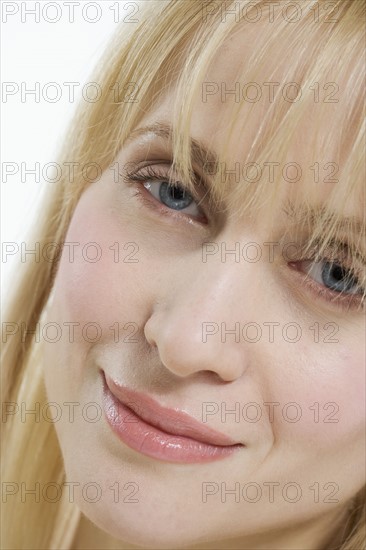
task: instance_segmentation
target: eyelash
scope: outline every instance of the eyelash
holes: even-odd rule
[[[162,169],[158,169],[150,165],[143,168],[144,172],[128,172],[125,174],[120,174],[123,178],[125,183],[130,186],[133,184],[143,184],[144,182],[153,181],[155,182],[164,180],[169,182],[169,187],[178,187],[186,191],[196,203],[202,215],[198,217],[193,216],[176,211],[158,202],[156,198],[145,188],[143,190],[136,186],[136,196],[143,204],[154,211],[164,215],[185,220],[189,219],[202,224],[207,223],[207,217],[203,209],[198,204],[204,198],[197,195],[195,196],[189,192],[186,186],[180,181],[176,180],[172,180],[166,170]],[[197,176],[194,176],[197,182],[201,179]],[[146,192],[148,195],[144,196]]]
[[[352,311],[359,310],[364,307],[365,295],[365,289],[361,289],[360,293],[347,294],[340,292],[334,291],[324,286],[317,282],[308,275],[301,272],[300,271],[297,264],[305,263],[303,262],[307,261],[311,262],[315,260],[311,258],[304,260],[300,260],[295,263],[291,261],[289,265],[298,273],[301,278],[302,282],[316,298],[321,298],[332,305],[334,304],[343,311],[351,310]],[[331,260],[324,256],[321,260],[323,262],[329,262],[342,267],[342,264],[333,259]],[[348,271],[350,277],[352,278],[356,276],[353,270]]]
[[[159,171],[151,165],[142,168],[146,173],[135,171],[124,174],[120,174],[125,182],[128,186],[135,185],[135,195],[145,206],[162,215],[167,215],[173,218],[186,219],[193,219],[200,224],[207,223],[207,218],[203,211],[203,219],[201,219],[180,213],[162,205],[144,188],[145,192],[152,196],[152,200],[144,195],[142,190],[136,186],[148,181],[159,181],[163,180],[168,181],[172,187],[176,186],[187,191],[196,203],[200,200],[198,196],[191,195],[184,184],[179,181],[172,181],[166,171],[160,169]],[[312,262],[316,258],[300,258],[293,262],[288,263],[298,273],[301,278],[303,283],[313,295],[343,310],[358,310],[363,308],[365,299],[366,289],[362,288],[360,293],[346,294],[332,290],[318,283],[307,275],[299,271],[298,265],[307,261]],[[344,267],[340,260],[332,259],[326,256],[320,260]],[[348,270],[350,278],[356,278],[356,273],[352,270]],[[344,243],[340,243],[340,247],[345,247]]]

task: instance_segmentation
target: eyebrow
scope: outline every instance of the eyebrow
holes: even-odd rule
[[[212,174],[216,174],[219,168],[219,158],[217,154],[203,145],[203,143],[191,137],[190,139],[191,157],[193,163],[202,169],[206,164],[210,163],[210,171]],[[172,141],[173,128],[168,124],[160,122],[153,123],[154,124],[132,130],[126,141],[129,141],[138,137],[151,133],[168,141]]]
[[[291,218],[297,223],[307,223],[314,226],[316,220],[320,220],[321,224],[325,227],[335,220],[335,228],[339,230],[347,230],[362,235],[366,234],[366,227],[364,222],[354,216],[346,217],[340,217],[337,212],[330,212],[323,207],[296,207],[288,200],[283,207],[282,212],[286,217]],[[190,137],[190,143],[192,163],[202,168],[208,163],[212,169],[212,174],[216,174],[219,169],[219,156],[213,151],[207,148],[202,142]],[[172,140],[173,129],[172,126],[166,123],[157,121],[153,124],[138,128],[131,131],[125,141],[128,142],[139,137],[150,133],[163,139],[168,142]]]

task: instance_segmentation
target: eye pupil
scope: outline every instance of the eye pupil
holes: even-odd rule
[[[341,266],[333,263],[327,262],[324,266],[322,275],[323,279],[325,285],[329,287],[333,290],[341,292],[351,290],[353,286],[357,284],[356,278],[351,276],[347,270]]]
[[[184,199],[186,194],[184,189],[179,188],[175,186],[174,186],[170,188],[170,190],[171,196],[173,200],[180,200]]]
[[[335,265],[333,268],[332,272],[333,278],[337,280],[338,281],[340,281],[346,277],[346,273],[344,269],[340,266],[339,265]]]

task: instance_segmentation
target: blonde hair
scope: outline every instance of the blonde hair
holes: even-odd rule
[[[82,167],[95,162],[104,170],[111,164],[130,133],[172,82],[177,82],[174,127],[171,135],[175,168],[193,189],[189,134],[193,104],[210,63],[223,42],[248,23],[231,16],[223,17],[222,3],[208,0],[156,0],[141,5],[138,24],[123,25],[115,35],[93,80],[102,85],[103,95],[97,103],[81,104],[69,130],[59,162],[73,161],[77,163],[73,182],[68,181],[67,174],[48,191],[33,238],[42,247],[48,243],[63,243],[77,202],[88,185]],[[365,2],[352,0],[336,0],[330,3],[331,10],[323,10],[325,0],[303,2],[303,16],[299,22],[290,23],[277,13],[276,24],[258,34],[255,52],[245,68],[245,80],[255,82],[257,74],[276,43],[283,53],[303,44],[296,63],[288,63],[285,80],[298,82],[303,88],[321,79],[330,66],[335,68],[345,81],[343,92],[348,100],[348,110],[342,114],[342,141],[339,148],[339,158],[342,162],[342,178],[329,195],[325,211],[312,220],[310,245],[321,237],[323,248],[337,235],[337,218],[340,208],[362,195],[364,179],[363,151],[365,144],[363,123],[363,61]],[[8,322],[27,327],[27,332],[18,331],[3,344],[2,397],[3,407],[10,403],[45,404],[47,400],[43,379],[41,345],[34,342],[32,330],[41,321],[49,299],[60,256],[55,255],[51,262],[41,256],[38,262],[26,263],[14,284],[6,318]],[[31,487],[51,481],[61,484],[65,481],[63,460],[53,424],[40,417],[39,421],[23,423],[15,413],[3,423],[2,480]],[[76,505],[68,501],[65,492],[58,502],[43,501],[35,505],[31,498],[19,506],[13,498],[3,504],[2,547],[9,549],[37,548],[42,549],[70,548],[80,520],[80,512]],[[283,160],[298,122],[311,106],[311,99],[295,102],[285,102],[276,94],[249,150],[244,151],[244,161],[261,163],[265,159]],[[269,214],[280,195],[280,178],[269,185],[263,177],[254,183],[242,182],[228,193],[229,182],[218,173],[213,181],[213,205],[218,207],[223,196],[228,195],[228,206],[241,215],[245,211],[264,208]],[[355,496],[340,550],[365,549],[365,492],[361,492]],[[224,3],[227,8],[240,4],[240,10],[253,18],[268,0],[242,0]],[[128,82],[138,85],[138,102],[115,100],[115,83],[124,91]],[[228,134],[232,131],[242,104],[234,106]],[[286,29],[290,41],[284,45],[281,36]],[[317,3],[319,8],[319,21],[313,16]],[[227,158],[224,147],[219,159]],[[336,216],[333,211],[336,204],[339,208]]]

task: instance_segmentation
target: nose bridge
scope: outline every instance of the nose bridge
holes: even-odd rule
[[[252,293],[245,290],[254,286],[255,268],[252,264],[246,265],[242,262],[238,262],[235,254],[227,254],[225,259],[222,254],[219,242],[219,254],[210,254],[205,256],[200,252],[191,257],[190,261],[178,262],[168,271],[165,289],[152,315],[145,325],[145,336],[150,343],[157,346],[162,363],[169,369],[180,376],[185,376],[201,370],[215,371],[222,379],[230,381],[242,375],[247,365],[248,357],[244,350],[245,344],[240,341],[239,325],[243,320],[243,311],[246,319],[250,316]]]
[[[189,299],[191,311],[203,321],[202,317],[204,314],[212,319],[225,320],[226,317],[232,316],[238,304],[237,298],[241,295],[241,293],[245,278],[244,269],[237,260],[236,254],[227,256],[222,255],[220,250],[216,256],[201,257],[198,262],[194,262],[194,271],[192,271],[191,286],[191,290]]]

